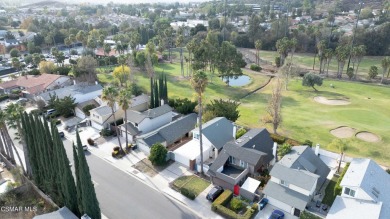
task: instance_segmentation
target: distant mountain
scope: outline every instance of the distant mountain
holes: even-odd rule
[[[163,3],[178,2],[182,3],[195,2],[205,2],[210,0],[141,0],[143,1],[135,0],[58,0],[56,1],[61,3],[68,4],[79,4],[83,3],[98,4],[106,4],[110,2],[117,3],[129,4],[148,3],[155,3],[159,2]],[[49,3],[53,1],[35,0],[0,0],[0,6],[19,6],[24,5],[35,4],[40,2]]]

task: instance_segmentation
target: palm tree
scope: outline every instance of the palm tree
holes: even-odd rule
[[[389,69],[390,65],[390,57],[386,57],[382,59],[381,64],[383,70],[382,73],[381,83],[383,83],[384,77],[385,77],[385,73],[387,73]]]
[[[360,45],[357,47],[356,56],[357,66],[355,71],[354,78],[355,79],[357,78],[357,74],[359,66],[363,58],[366,53],[366,46],[364,45]]]
[[[322,40],[318,42],[317,47],[318,52],[318,56],[320,60],[320,69],[319,73],[321,74],[323,71],[323,67],[322,69],[324,58],[324,51],[326,47],[326,42],[323,40]]]
[[[1,110],[0,111],[0,127],[1,135],[3,139],[5,146],[8,150],[10,153],[12,160],[14,156],[13,155],[12,148],[13,148],[21,166],[24,174],[27,175],[27,174],[31,174],[31,169],[30,164],[28,158],[28,153],[27,146],[24,141],[24,139],[22,139],[23,149],[25,160],[26,168],[24,168],[21,157],[20,157],[19,153],[14,144],[10,136],[7,128],[6,123],[7,122],[10,127],[14,127],[15,122],[16,123],[18,128],[18,132],[22,134],[21,125],[21,112],[25,109],[18,104],[14,104],[10,103],[7,107],[5,112]]]
[[[333,57],[333,50],[330,48],[326,49],[325,48],[324,54],[324,58],[325,56],[327,66],[326,77],[328,77],[328,72],[330,63]]]
[[[119,92],[118,91],[115,87],[111,86],[106,86],[108,87],[104,87],[102,94],[102,100],[107,101],[109,107],[111,108],[115,126],[115,131],[117,135],[118,139],[119,146],[121,149],[124,154],[124,151],[121,144],[120,137],[119,133],[118,132],[116,119],[115,115],[116,101]]]
[[[127,126],[126,121],[127,123],[127,112],[125,112],[129,109],[129,105],[131,105],[131,97],[132,93],[129,87],[126,88],[121,90],[119,93],[118,101],[120,106],[125,113],[124,115],[125,117],[125,124],[124,122],[126,137],[125,135],[126,142],[126,146],[128,146],[128,141]]]
[[[202,71],[198,71],[193,74],[193,75],[190,81],[191,85],[195,91],[198,97],[198,111],[199,118],[198,116],[199,130],[199,139],[200,145],[201,165],[201,169],[200,173],[203,174],[203,151],[202,132],[202,96],[205,91],[206,88],[208,83],[208,79],[206,73]]]
[[[335,53],[337,58],[338,64],[338,69],[337,76],[338,78],[342,78],[342,75],[344,67],[346,61],[349,56],[349,49],[345,46],[344,46],[341,45],[336,48],[336,53]]]
[[[176,40],[176,47],[179,47],[180,49],[180,57],[181,73],[182,77],[184,77],[184,73],[183,58],[183,47],[182,47],[184,42],[184,38],[183,35],[179,35]]]
[[[256,57],[256,64],[259,65],[260,65],[260,61],[259,52],[262,46],[262,42],[261,40],[257,40],[255,41]]]
[[[103,47],[103,51],[105,56],[109,57],[109,53],[110,53],[111,49],[111,46],[108,44],[104,44]],[[108,57],[108,61],[110,61],[110,60]],[[107,66],[107,63],[106,64]]]
[[[87,37],[85,32],[82,30],[80,30],[76,35],[76,37],[77,41],[82,42],[83,48],[84,51],[87,44],[88,37]]]

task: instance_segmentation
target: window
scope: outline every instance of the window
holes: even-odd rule
[[[352,189],[348,188],[345,188],[344,193],[345,194],[350,196],[355,197],[355,195],[356,191]]]
[[[194,139],[198,139],[199,141],[199,134],[197,133],[195,133],[193,137]]]
[[[247,163],[241,160],[240,161],[240,166],[246,168],[247,167]]]
[[[229,158],[231,159],[229,159],[231,164],[234,164],[235,162],[235,158],[230,156]]]

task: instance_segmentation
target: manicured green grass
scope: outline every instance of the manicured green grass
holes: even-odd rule
[[[176,179],[173,183],[176,187],[181,188],[185,188],[193,192],[197,196],[209,186],[210,184],[209,182],[201,178],[194,175],[189,175],[191,176],[182,176]]]
[[[363,76],[367,76],[370,66],[376,65],[379,69],[379,74],[382,74],[381,67],[381,60],[384,58],[380,56],[365,56],[359,66],[358,71],[358,75]],[[313,70],[314,54],[306,53],[297,53],[294,55],[293,62],[296,64],[306,69]],[[276,56],[279,56],[276,51],[260,51],[260,55],[261,59],[269,61],[274,63]],[[338,67],[337,61],[334,56],[329,66],[329,72],[333,72],[337,71]],[[319,71],[319,60],[320,59],[316,58],[315,63],[314,70]],[[344,67],[344,75],[347,68],[347,62]],[[349,66],[352,67],[352,61]],[[357,67],[355,64],[355,68]]]
[[[322,219],[322,218],[315,215],[309,212],[305,211],[303,211],[300,216],[300,219]]]
[[[333,177],[329,182],[325,190],[325,195],[322,201],[322,203],[327,204],[329,206],[331,206],[333,203],[336,197],[336,195],[334,195],[334,189],[337,183],[338,177]]]

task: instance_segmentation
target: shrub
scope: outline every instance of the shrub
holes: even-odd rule
[[[230,200],[233,195],[232,191],[228,190],[226,190],[213,202],[213,206],[214,204],[219,205],[217,204],[221,205],[224,205]]]
[[[132,95],[137,96],[141,95],[144,91],[142,87],[141,87],[136,83],[132,83],[130,87]]]
[[[276,67],[280,67],[281,65],[281,61],[280,57],[275,57],[275,63]]]
[[[69,71],[70,73],[71,68],[69,67],[64,67],[66,66],[62,67],[60,67],[62,66],[58,67],[53,71],[60,75],[68,75]]]
[[[243,128],[239,128],[241,129],[237,130],[236,135],[236,139],[240,138],[242,136],[247,132],[247,130]]]
[[[230,206],[231,209],[237,212],[238,211],[243,207],[243,203],[242,202],[239,198],[235,197],[231,199]]]
[[[33,111],[32,109],[30,113],[35,114],[42,115],[43,112],[42,111],[38,109],[34,109]]]
[[[17,94],[11,94],[13,93],[9,94],[9,99],[14,100],[15,100],[19,99],[19,95]]]
[[[255,64],[250,65],[250,68],[251,70],[260,72],[262,69],[261,67]]]
[[[353,79],[352,78],[354,75],[354,69],[351,67],[347,69],[346,74],[347,75],[349,79]]]
[[[194,101],[194,102],[190,100],[187,98],[182,99],[178,98],[179,99],[169,99],[168,104],[172,107],[178,112],[182,114],[186,115],[190,113],[193,113],[197,104],[198,103]]]
[[[227,218],[232,219],[248,219],[252,218],[252,216],[256,213],[257,209],[254,209],[252,205],[252,207],[247,209],[246,212],[242,215],[237,214],[232,210],[227,208],[222,205],[217,205],[214,207],[215,209],[214,211],[218,213]]]
[[[89,145],[93,146],[95,144],[94,140],[93,140],[90,138],[88,138],[87,141]]]
[[[93,104],[89,104],[85,106],[82,108],[82,111],[88,116],[90,116],[90,112],[89,111],[95,108],[95,105]]]
[[[347,171],[350,164],[351,163],[347,163],[344,168],[338,179],[336,184],[334,188],[334,194],[336,195],[340,195],[342,190],[342,186],[341,188],[340,184],[344,176]]]
[[[113,151],[119,151],[120,149],[120,147],[119,146],[115,146],[113,149]]]
[[[100,133],[103,137],[105,137],[113,135],[113,132],[111,130],[107,129],[102,129]]]
[[[301,143],[295,140],[291,139],[287,139],[285,143],[290,145],[293,146],[298,146],[303,145]]]
[[[276,134],[270,133],[270,136],[274,142],[277,142],[279,144],[283,144],[286,140],[286,138],[280,135]]]
[[[287,154],[291,151],[291,145],[287,143],[285,143],[279,147],[278,150],[278,155],[282,157]]]
[[[7,95],[1,95],[0,97],[0,101],[3,101],[9,98],[9,96]]]
[[[378,74],[378,67],[376,66],[371,66],[369,70],[368,75],[369,79],[374,79]]]
[[[182,187],[181,189],[180,187],[180,190],[181,194],[182,194],[188,198],[192,200],[194,200],[196,197],[195,193],[188,189]]]
[[[118,156],[119,151],[113,151],[112,153],[112,157],[114,157],[114,158]]]
[[[303,142],[303,145],[308,145],[306,146],[312,147],[313,146],[313,142],[307,139]]]
[[[167,149],[160,143],[155,143],[157,144],[153,144],[151,148],[149,157],[148,157],[150,161],[151,161],[153,165],[163,165],[166,163]]]
[[[40,73],[41,72],[37,69],[33,69],[29,71],[26,73],[29,75],[39,75]]]

